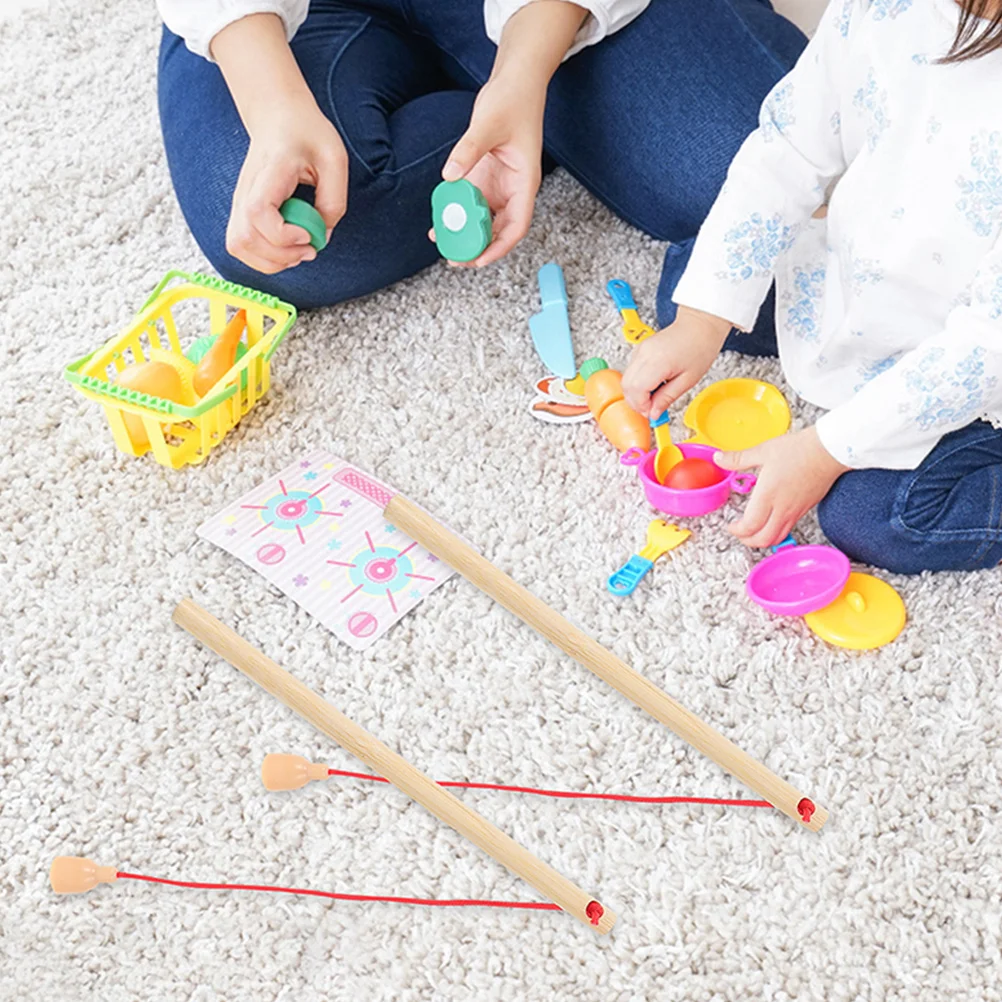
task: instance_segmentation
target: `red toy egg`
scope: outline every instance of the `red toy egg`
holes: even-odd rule
[[[676,490],[689,490],[703,488],[719,483],[727,474],[713,463],[705,459],[692,457],[683,459],[670,469],[664,482],[664,486]]]

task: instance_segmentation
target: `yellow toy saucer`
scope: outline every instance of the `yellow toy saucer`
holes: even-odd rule
[[[900,634],[906,624],[906,610],[902,599],[895,589],[885,582],[871,575],[857,572],[851,573],[841,595],[828,606],[804,616],[807,625],[814,633],[833,645],[856,650],[875,649],[891,642]]]
[[[790,427],[790,410],[782,393],[773,385],[763,381],[749,378],[729,378],[714,383],[706,387],[695,397],[686,410],[683,418],[685,425],[695,433],[691,441],[727,451],[747,449],[785,433]]]

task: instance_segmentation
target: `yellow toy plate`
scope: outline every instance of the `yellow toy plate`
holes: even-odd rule
[[[696,433],[691,441],[727,451],[747,449],[785,433],[790,427],[790,412],[786,400],[776,387],[764,381],[747,378],[731,378],[716,382],[702,390],[691,402],[684,415],[684,424]]]
[[[878,578],[862,573],[852,573],[838,599],[821,610],[805,615],[806,624],[814,633],[831,644],[845,648],[859,650],[875,649],[891,642],[900,634],[906,624],[906,610],[902,599],[893,587]]]

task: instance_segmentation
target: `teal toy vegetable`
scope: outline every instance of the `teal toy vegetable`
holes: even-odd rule
[[[327,243],[326,225],[323,218],[313,205],[299,198],[291,197],[281,204],[279,211],[286,223],[304,228],[310,236],[310,243],[318,251],[323,250]]]
[[[460,262],[472,261],[486,249],[492,239],[492,225],[490,209],[481,191],[466,179],[451,182],[443,181],[433,190],[431,199],[432,221],[437,246],[441,255],[448,260]]]

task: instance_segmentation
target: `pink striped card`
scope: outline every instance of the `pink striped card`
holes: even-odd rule
[[[317,451],[295,463],[213,516],[197,530],[199,537],[217,545],[256,570],[329,628],[337,637],[358,651],[369,647],[425,597],[453,574],[452,570],[386,521],[382,510],[396,491],[328,452]]]

